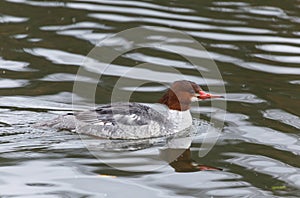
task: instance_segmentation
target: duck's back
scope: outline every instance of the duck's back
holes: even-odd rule
[[[171,133],[172,125],[168,117],[167,111],[165,111],[165,107],[161,106],[159,111],[146,105],[141,104],[137,103],[112,103],[114,104],[99,106],[97,109],[89,111],[79,112],[75,114],[76,120],[76,132],[92,135],[99,137],[115,139],[139,139],[144,138],[157,137],[170,134]]]

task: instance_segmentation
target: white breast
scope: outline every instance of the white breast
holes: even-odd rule
[[[178,132],[190,127],[192,124],[192,117],[189,110],[184,111],[170,110],[169,111],[168,119],[173,123],[174,123],[174,129],[177,133]]]

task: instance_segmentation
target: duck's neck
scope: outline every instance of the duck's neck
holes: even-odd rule
[[[169,89],[162,97],[159,101],[159,103],[166,105],[169,109],[174,110],[181,111],[185,111],[190,109],[190,101],[180,100],[178,98],[175,93],[171,90]]]

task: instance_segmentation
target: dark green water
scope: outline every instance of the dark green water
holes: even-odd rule
[[[71,1],[1,0],[0,6],[0,197],[251,197],[300,197],[300,136],[299,132],[300,126],[300,1],[195,1],[103,1],[99,0]],[[195,140],[191,147],[191,158],[197,163],[222,168],[224,171],[176,172],[174,167],[166,165],[152,171],[123,171],[109,166],[96,158],[88,151],[78,135],[67,131],[44,130],[33,128],[29,124],[50,119],[64,113],[72,110],[72,91],[77,72],[86,55],[95,47],[96,43],[113,34],[132,28],[143,26],[168,27],[187,33],[203,45],[217,64],[225,84],[227,105],[224,129],[218,141],[209,154],[202,158],[198,157],[198,148],[202,141]],[[119,77],[124,76],[124,69],[145,62],[156,64],[155,68],[173,66],[191,80],[198,80],[203,87],[218,86],[210,81],[205,85],[198,72],[190,68],[186,60],[173,54],[151,49],[131,50],[114,61],[114,70],[104,74],[98,84],[96,102],[99,104],[108,103],[110,94]],[[163,92],[163,86],[152,83],[132,95],[131,100],[142,102],[156,102]],[[217,108],[210,108],[210,102],[198,103],[202,107],[193,109],[194,117],[199,113],[206,121],[211,117],[218,119],[225,113]],[[120,162],[130,164],[132,159],[148,155],[148,149],[142,150],[137,153],[131,153],[129,158],[124,157]],[[88,85],[97,79],[86,78],[92,75],[90,71],[87,76],[80,76],[80,80]],[[88,105],[89,99],[83,95],[73,95],[77,100]],[[137,75],[129,78],[133,81],[143,80],[144,76]],[[136,87],[124,87],[125,92]],[[167,83],[174,79],[165,79]]]

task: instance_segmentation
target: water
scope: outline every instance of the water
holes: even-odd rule
[[[182,2],[174,1],[163,2],[157,1],[103,1],[97,0],[75,1],[2,0],[0,4],[0,136],[0,197],[7,197],[194,197],[300,197],[300,191],[300,144],[299,140],[300,118],[299,98],[300,72],[300,28],[299,1],[207,1],[203,2],[192,0]],[[191,158],[197,163],[224,169],[222,171],[178,172],[178,166],[165,164],[156,170],[149,164],[149,169],[125,171],[114,168],[97,159],[88,151],[80,137],[73,132],[33,128],[30,124],[51,119],[72,110],[72,90],[77,71],[84,58],[99,40],[124,30],[142,26],[170,27],[188,33],[205,47],[216,62],[222,75],[227,94],[227,104],[225,126],[217,143],[204,158],[197,157],[202,138],[195,139],[190,149]],[[104,74],[99,83],[91,74],[77,78],[88,85],[98,83],[96,103],[101,104],[109,102],[109,95],[123,70],[145,61],[167,69],[172,65],[191,80],[197,80],[206,88],[200,76],[184,58],[169,53],[148,49],[132,50],[114,61],[115,70]],[[149,84],[133,93],[131,100],[150,103],[156,102],[163,92],[164,86],[157,84]],[[157,150],[143,147],[142,143],[139,151],[131,152],[113,163],[136,163],[129,160],[146,158],[148,163]],[[202,118],[207,120],[211,117],[217,120],[222,118],[224,112],[217,108],[210,108],[210,102],[202,102],[200,108],[193,108],[193,115],[197,116],[199,111]],[[83,95],[74,95],[75,99],[82,104],[90,104],[88,98]],[[218,87],[217,79],[212,78],[208,85]],[[137,87],[123,86],[124,93]],[[203,72],[210,73],[208,68],[203,66]],[[137,76],[132,76],[131,81],[138,81]]]

